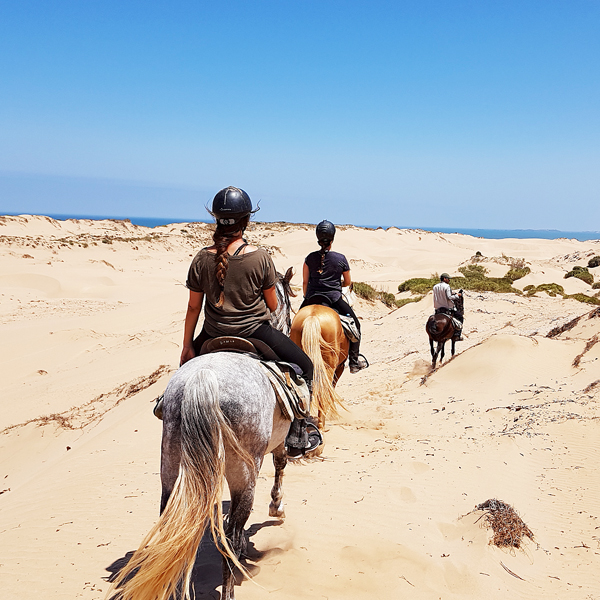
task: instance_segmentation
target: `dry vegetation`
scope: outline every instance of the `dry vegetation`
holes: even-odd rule
[[[490,543],[501,548],[520,548],[524,537],[534,540],[534,536],[531,530],[523,521],[511,506],[497,499],[490,499],[476,506],[476,510],[484,511],[484,517],[486,525],[492,529],[494,534]]]

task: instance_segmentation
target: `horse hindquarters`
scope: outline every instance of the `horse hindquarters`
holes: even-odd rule
[[[181,449],[179,473],[159,520],[146,536],[139,547],[114,584],[119,589],[118,600],[166,600],[176,592],[178,581],[183,580],[183,598],[190,600],[189,586],[197,548],[209,522],[216,543],[234,564],[241,567],[227,540],[223,527],[221,500],[222,485],[225,468],[224,451],[224,441],[231,443],[234,435],[226,421],[219,405],[218,381],[213,371],[202,369],[192,374],[185,384],[181,406]],[[170,447],[168,441],[163,440],[163,449]],[[164,430],[168,438],[170,430]]]
[[[313,315],[306,318],[302,324],[301,347],[310,358],[313,363],[314,371],[312,386],[312,401],[316,403],[320,421],[327,416],[338,416],[337,406],[342,404],[342,400],[336,392],[332,383],[334,379],[334,368],[324,360],[323,353],[331,348],[323,338],[321,330],[321,324],[319,318]]]

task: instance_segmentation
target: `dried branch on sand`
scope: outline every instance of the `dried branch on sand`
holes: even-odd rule
[[[532,532],[511,506],[497,499],[490,499],[485,502],[477,506],[475,510],[480,510],[485,511],[485,523],[492,528],[494,535],[490,543],[498,547],[509,547],[520,548],[522,543],[523,537],[529,537],[533,542],[534,536]]]

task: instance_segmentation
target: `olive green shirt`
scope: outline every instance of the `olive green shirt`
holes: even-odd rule
[[[277,273],[272,260],[268,253],[262,249],[236,256],[229,256],[229,264],[224,283],[224,305],[220,308],[215,307],[221,293],[215,274],[216,254],[203,248],[194,258],[190,266],[186,283],[187,289],[204,294],[205,298],[204,305],[205,315],[204,328],[210,336],[230,335],[248,337],[264,322],[269,320],[270,316],[262,291],[272,287],[277,283]]]

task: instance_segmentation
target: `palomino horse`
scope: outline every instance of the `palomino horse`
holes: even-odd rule
[[[314,372],[311,405],[311,411],[316,410],[320,429],[324,426],[326,417],[338,414],[338,407],[343,405],[342,399],[335,390],[335,386],[344,369],[344,364],[348,356],[349,342],[342,328],[338,313],[331,308],[317,304],[306,306],[298,311],[292,322],[290,337],[312,360],[314,367]]]
[[[428,334],[432,359],[432,368],[435,369],[438,356],[441,362],[444,357],[444,349],[446,341],[452,339],[451,348],[451,355],[454,356],[455,352],[455,340],[454,336],[456,331],[454,326],[452,317],[444,313],[439,313],[430,316],[426,324],[426,330]],[[458,294],[458,298],[455,302],[455,308],[461,317],[464,313],[464,305],[463,292],[461,289]],[[434,350],[434,342],[438,343]]]
[[[180,592],[185,600],[190,600],[190,584],[196,551],[208,525],[223,557],[223,600],[234,599],[234,565],[246,572],[238,560],[245,546],[244,527],[252,509],[256,480],[265,454],[272,452],[275,469],[275,480],[271,493],[269,516],[283,518],[282,479],[286,461],[284,442],[291,423],[280,411],[270,382],[255,359],[247,355],[229,352],[200,355],[186,363],[171,378],[164,394],[161,469],[162,492],[160,517],[115,581],[116,597],[120,600],[166,600]],[[228,483],[231,499],[226,525],[223,525],[221,498],[224,478]],[[286,279],[280,275],[279,294],[286,291]],[[278,311],[289,310],[289,303],[280,302]]]

